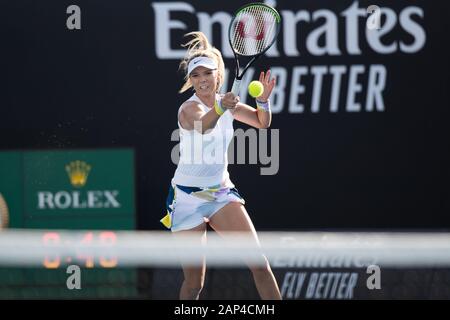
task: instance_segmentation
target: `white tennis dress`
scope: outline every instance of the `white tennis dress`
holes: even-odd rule
[[[240,195],[229,178],[227,150],[234,134],[233,123],[234,117],[227,110],[219,119],[214,129],[207,133],[202,134],[196,130],[185,130],[178,121],[180,132],[180,160],[170,186],[166,204],[167,215],[160,221],[173,231],[187,230],[196,227],[209,219],[220,209],[231,201],[246,203]],[[194,94],[188,101],[198,102],[205,112],[211,110]],[[221,95],[216,94],[216,99],[221,99]],[[178,114],[183,110],[181,105]]]

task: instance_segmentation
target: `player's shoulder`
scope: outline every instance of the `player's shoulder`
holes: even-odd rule
[[[197,112],[202,110],[201,104],[198,102],[194,100],[187,100],[181,105],[180,110],[182,112],[186,112],[188,113],[193,112]]]

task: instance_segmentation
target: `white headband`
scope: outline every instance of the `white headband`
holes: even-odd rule
[[[203,57],[197,57],[193,59],[189,62],[187,75],[188,74],[189,76],[191,72],[196,68],[200,66],[202,66],[212,70],[218,68],[217,64],[215,60],[211,58],[202,56]]]

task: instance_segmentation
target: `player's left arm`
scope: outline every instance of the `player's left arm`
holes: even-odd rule
[[[270,127],[272,117],[271,110],[267,111],[260,108],[256,109],[246,104],[238,103],[232,111],[233,116],[235,120],[245,123],[256,128],[266,128]],[[276,78],[270,78],[270,70],[268,70],[267,73],[261,72],[260,74],[259,81],[263,84],[264,88],[264,93],[256,100],[263,102],[267,102],[276,83]]]

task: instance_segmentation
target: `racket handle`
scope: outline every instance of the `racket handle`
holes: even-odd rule
[[[239,93],[240,89],[241,80],[235,79],[233,83],[233,85],[231,91],[236,97]]]

